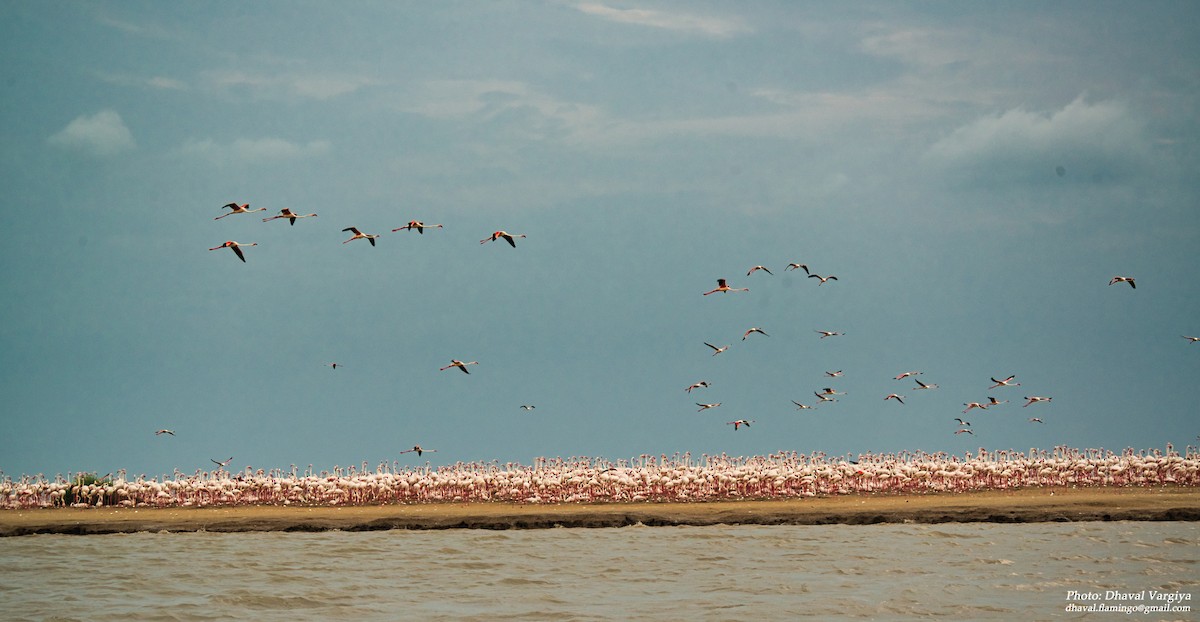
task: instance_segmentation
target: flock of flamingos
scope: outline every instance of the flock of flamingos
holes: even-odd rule
[[[129,479],[123,471],[99,477],[91,474],[21,476],[16,481],[0,472],[0,509],[63,507],[198,507],[214,505],[366,505],[398,503],[495,501],[544,504],[582,502],[692,501],[796,498],[845,494],[957,492],[1047,486],[1200,486],[1200,448],[1189,445],[1181,456],[1169,443],[1164,450],[1116,453],[1100,449],[1078,450],[1060,446],[1051,451],[980,451],[962,457],[941,453],[860,454],[857,458],[788,452],[750,458],[683,454],[641,457],[613,462],[588,458],[537,458],[533,465],[463,462],[441,467],[403,467],[385,462],[372,469],[367,464],[316,473],[309,469],[226,471],[233,458],[217,461],[215,470]],[[481,244],[501,240],[516,248],[516,239],[527,236],[499,230],[480,240]],[[838,278],[811,273],[806,264],[790,263],[783,270],[802,270],[821,286]],[[258,245],[230,240],[208,250],[228,248],[245,263],[243,248]],[[918,370],[898,374],[894,380],[914,379],[916,390],[936,389],[938,385],[917,380]],[[724,277],[703,296],[750,290],[731,287]],[[317,217],[284,209],[263,222]],[[228,212],[216,218],[261,211],[246,204],[229,203]],[[966,402],[964,413],[1008,402],[988,396],[988,402]],[[814,392],[818,404],[836,401],[839,392],[830,387]],[[378,236],[347,227],[351,237],[342,243],[366,239],[373,247]],[[443,228],[414,220],[392,232]],[[992,378],[990,389],[1019,386],[1013,374],[1003,379]],[[454,368],[469,374],[467,367],[478,363],[453,359],[442,371]],[[1116,275],[1109,283],[1136,287],[1135,278]],[[957,434],[973,434],[969,422],[957,417]],[[1024,406],[1051,401],[1051,397],[1027,396]],[[711,386],[703,379],[685,388],[686,393]],[[752,327],[743,334],[743,341],[756,334],[768,335],[762,328]],[[755,421],[740,419],[728,422],[735,431]],[[905,397],[892,392],[882,399],[903,404]],[[401,454],[435,452],[417,445]],[[701,411],[720,407],[721,403],[696,403]],[[840,336],[840,331],[818,331],[821,339]],[[731,347],[706,344],[716,356]],[[772,274],[765,266],[753,266],[746,275],[761,271]],[[825,372],[831,381],[842,375],[841,370]],[[793,401],[798,410],[816,407]],[[174,435],[173,430],[161,429],[156,434]],[[1200,338],[1183,336],[1192,344]]]

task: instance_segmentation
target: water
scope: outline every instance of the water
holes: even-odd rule
[[[792,620],[796,618],[890,620],[1122,619],[1122,613],[1066,613],[1067,591],[1182,592],[1200,600],[1200,524],[1187,522],[1096,522],[1092,523],[658,527],[485,531],[476,530],[294,533],[196,533],[77,536],[43,535],[0,539],[0,619],[11,620],[549,620]],[[1137,620],[1200,619],[1198,605],[1192,611],[1138,615]]]

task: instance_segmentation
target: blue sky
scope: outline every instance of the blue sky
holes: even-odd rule
[[[1001,8],[955,3],[595,2],[465,3],[19,3],[1,7],[3,106],[0,308],[0,470],[9,475],[76,471],[189,472],[233,455],[232,468],[472,461],[531,462],[538,456],[627,458],[645,453],[883,452],[1073,447],[1181,447],[1196,438],[1200,346],[1180,337],[1200,334],[1200,191],[1200,44],[1195,3],[1007,3]],[[975,435],[953,434],[964,404],[990,395],[1011,402],[969,415]],[[797,412],[827,385],[845,393],[837,403]],[[839,278],[822,285],[784,267],[791,261]],[[516,246],[478,241],[498,229],[527,234]],[[893,376],[912,369],[940,388],[924,392]],[[269,211],[213,220],[230,201]],[[415,219],[446,226],[420,234],[390,231]],[[228,249],[206,250],[227,240],[252,243],[242,264]],[[262,223],[284,206],[318,218]],[[752,291],[703,296],[721,278]],[[479,362],[468,375],[440,368],[454,358]],[[383,237],[344,244],[350,225]],[[1023,386],[988,390],[989,378],[1011,375]],[[397,452],[416,444],[439,451],[422,457]],[[1134,276],[1138,288],[1107,284],[1114,275]],[[703,342],[733,346],[715,358]],[[682,389],[700,379],[713,385],[687,394]],[[1055,398],[1023,409],[1028,395]],[[753,325],[770,334],[740,338]],[[754,419],[737,432],[726,421]],[[698,414],[696,402],[723,404]]]

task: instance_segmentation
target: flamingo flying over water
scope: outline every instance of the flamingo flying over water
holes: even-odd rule
[[[479,363],[475,361],[465,362],[456,359],[452,359],[451,363],[444,367],[440,368],[440,372],[453,367],[457,367],[464,373],[469,374],[469,372],[465,366],[471,365],[475,365]]]
[[[1135,277],[1115,276],[1109,281],[1109,286],[1118,283],[1124,282],[1129,284],[1132,288],[1136,288]]]
[[[222,206],[222,209],[230,207],[231,211],[213,219],[218,220],[233,214],[251,213],[261,211],[266,211],[267,208],[264,207],[252,210],[248,209],[250,204],[242,204],[230,203]]]
[[[224,468],[232,462],[233,458],[234,457],[230,457],[230,458],[222,462],[214,459],[209,458],[213,463],[217,464],[219,468]]]
[[[437,451],[436,449],[427,449],[423,448],[419,445],[414,445],[412,449],[401,451],[397,453],[402,454],[416,452],[420,457],[424,453],[433,453]]]
[[[344,232],[348,231],[353,233],[352,237],[344,241],[343,244],[350,242],[357,239],[367,239],[373,247],[375,245],[375,239],[381,236],[378,234],[367,234],[363,233],[355,227],[349,227],[342,230]]]
[[[516,248],[515,238],[523,238],[528,237],[524,234],[510,234],[505,231],[501,230],[492,233],[491,236],[480,241],[481,244],[497,240],[502,238],[506,240],[512,247]]]
[[[718,278],[718,286],[712,290],[703,293],[703,295],[707,295],[718,292],[722,292],[723,293],[733,291],[751,291],[747,288],[733,288],[727,285],[727,281],[723,278]]]
[[[246,261],[243,253],[240,247],[243,246],[257,246],[257,243],[239,243],[235,241],[227,241],[221,245],[208,249],[211,251],[223,248],[231,248],[237,256],[240,259],[244,262]]]
[[[735,432],[740,426],[743,425],[750,428],[750,424],[754,422],[754,420],[748,420],[740,419],[735,421],[727,422],[727,425],[734,425]]]
[[[412,220],[406,225],[392,230],[392,232],[397,232],[403,230],[417,230],[419,234],[423,234],[424,228],[443,228],[442,224],[427,225],[420,221],[416,220]]]
[[[317,213],[313,213],[302,215],[293,212],[288,208],[282,208],[279,215],[278,215],[262,219],[263,222],[267,222],[276,219],[285,218],[289,219],[290,225],[294,225],[298,218],[317,217]]]

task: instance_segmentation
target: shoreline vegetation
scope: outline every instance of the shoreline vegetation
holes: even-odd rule
[[[951,493],[871,493],[775,500],[739,500],[684,502],[621,502],[534,504],[506,502],[449,502],[339,506],[219,505],[204,507],[141,507],[33,508],[0,510],[0,537],[39,534],[87,535],[144,532],[312,532],[332,530],[361,531],[400,529],[529,529],[563,527],[582,527],[748,525],[793,525],[974,522],[1016,523],[1020,522],[1131,521],[1200,521],[1200,486],[1167,486],[1143,487],[1049,487]]]

